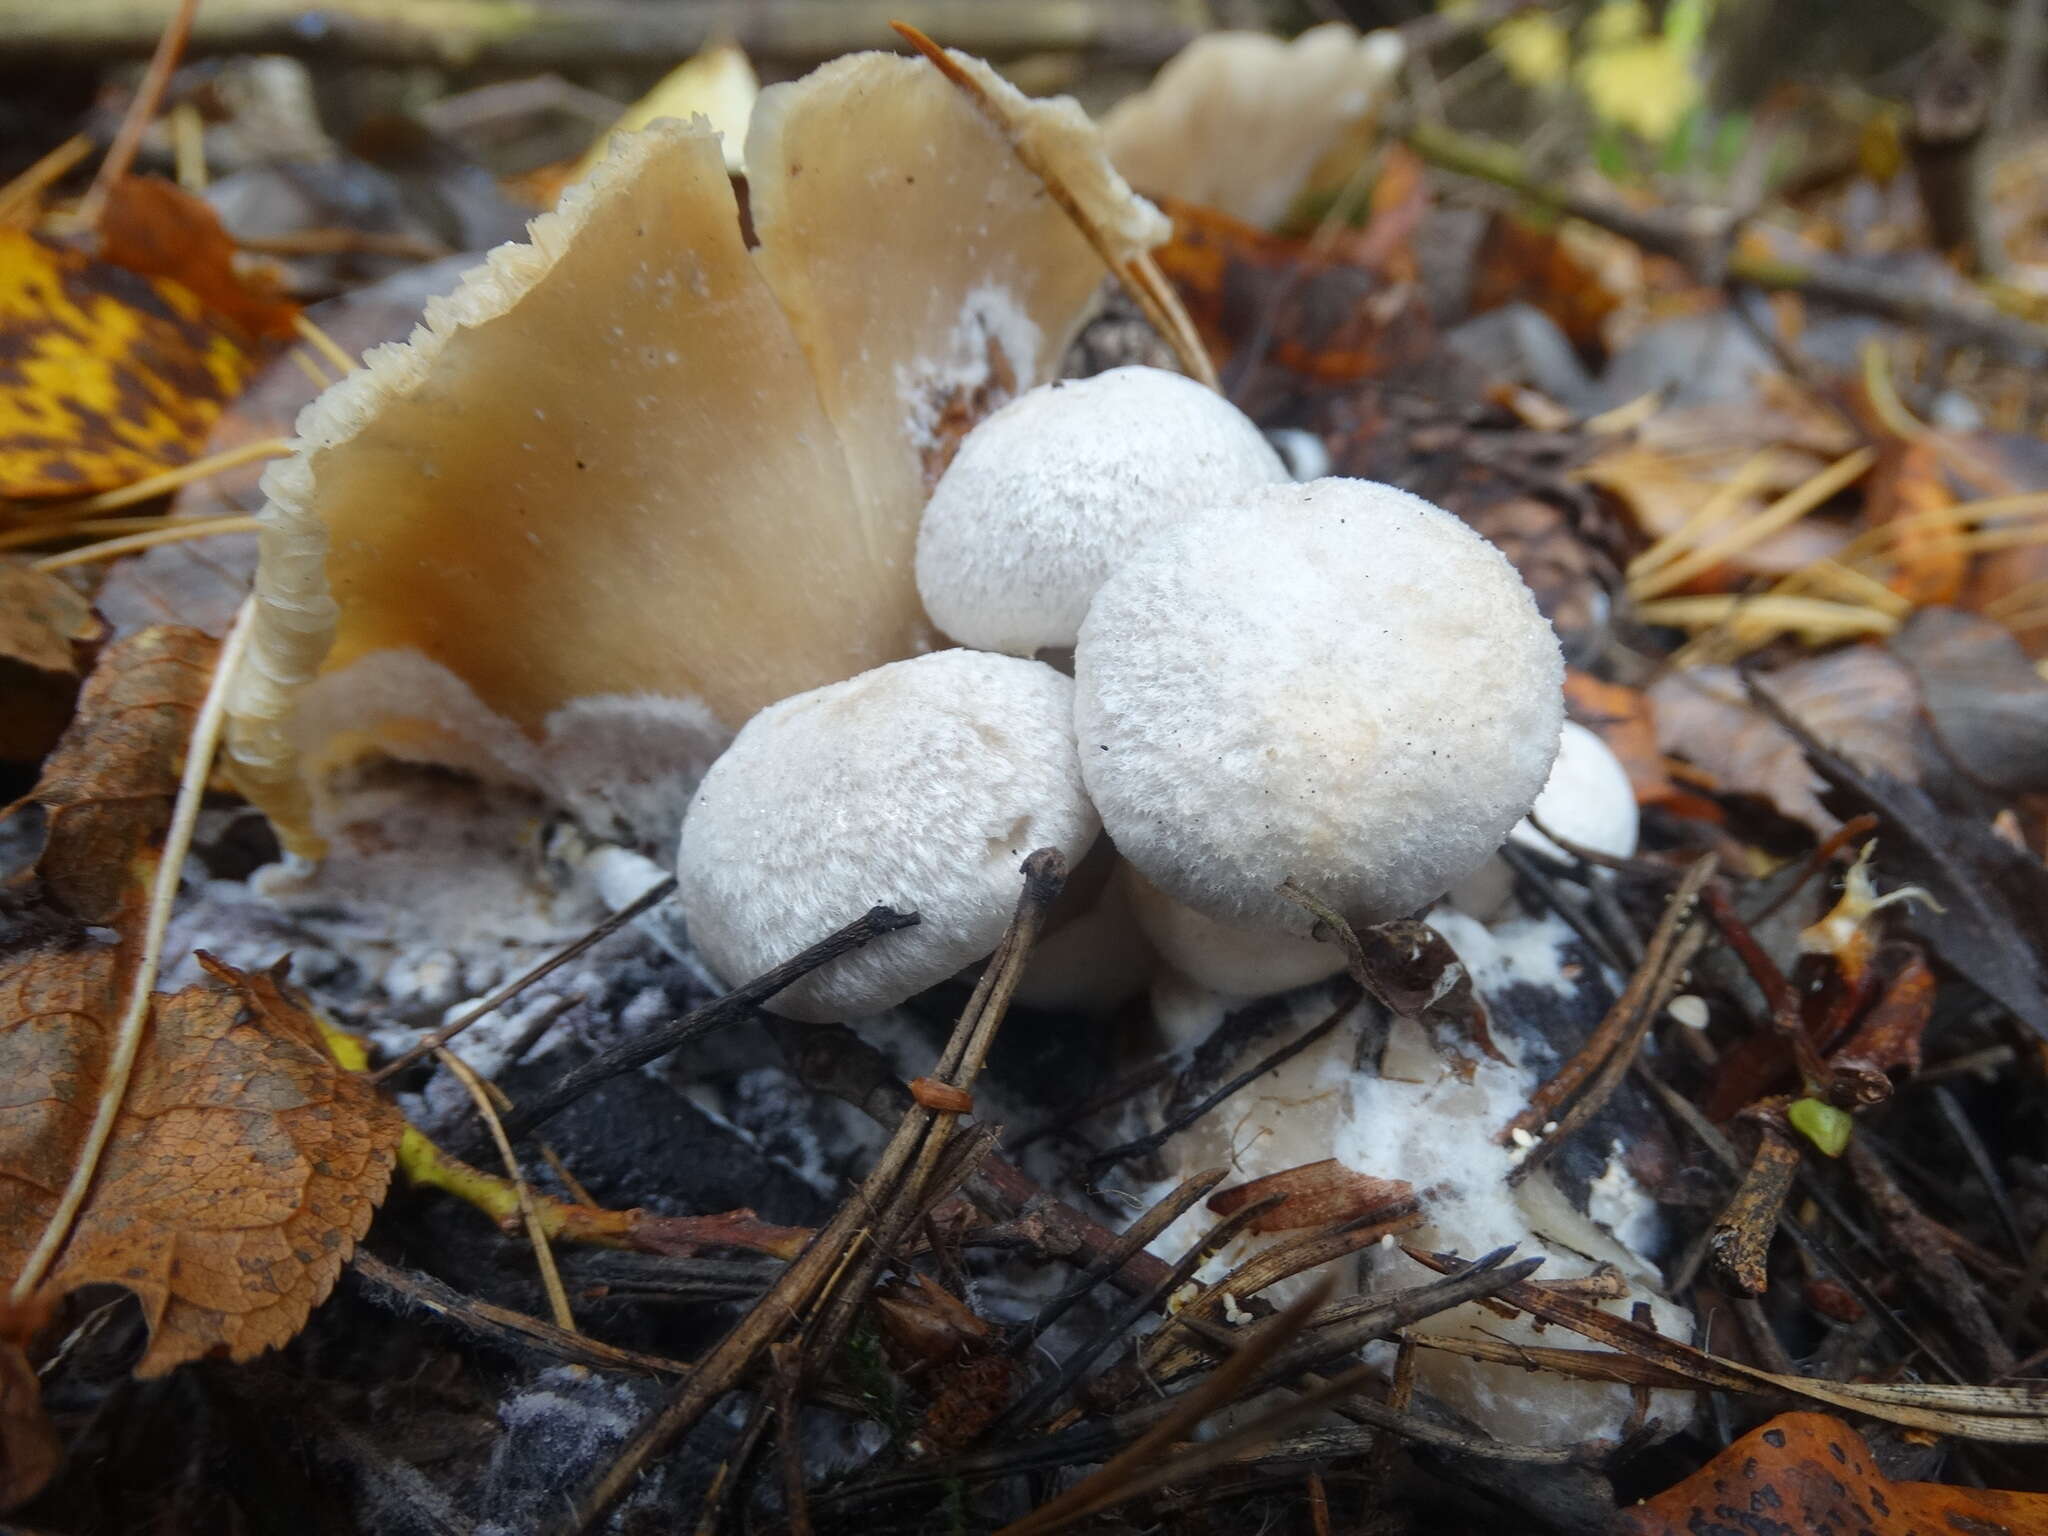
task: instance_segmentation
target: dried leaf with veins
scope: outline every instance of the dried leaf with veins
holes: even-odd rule
[[[1704,1531],[1739,1530],[1747,1536],[1807,1536],[1811,1533],[1856,1531],[1864,1536],[1912,1536],[1935,1531],[1987,1536],[2048,1536],[2048,1494],[1977,1489],[1922,1482],[1894,1482],[1883,1476],[1861,1436],[1846,1422],[1826,1413],[1784,1413],[1735,1442],[1699,1471],[1658,1496],[1622,1511],[1618,1528],[1627,1536],[1693,1536]]]
[[[48,813],[48,836],[37,867],[47,897],[67,915],[81,923],[115,925],[144,892],[134,862],[147,856],[168,823],[190,728],[210,680],[217,646],[208,636],[188,628],[154,627],[108,646],[81,691],[77,715],[46,762],[32,798]]]
[[[388,1185],[403,1119],[364,1080],[340,1068],[323,1048],[315,1021],[276,975],[244,973],[201,955],[212,982],[155,998],[147,1042],[87,1203],[42,1290],[53,1297],[94,1283],[122,1286],[140,1299],[151,1337],[136,1374],[154,1377],[185,1361],[215,1355],[241,1360],[289,1341],[331,1289]],[[40,950],[0,970],[0,1080],[9,1086],[0,1114],[0,1278],[17,1275],[62,1192],[95,1107],[129,971],[127,946],[86,944]]]
[[[1841,823],[1819,798],[1826,785],[1789,733],[1750,706],[1732,668],[1704,667],[1667,674],[1649,689],[1661,750],[1687,759],[1716,778],[1722,791],[1766,798],[1782,813],[1826,837]],[[1766,684],[1819,738],[1862,765],[1913,783],[1920,775],[1915,742],[1920,697],[1909,672],[1883,650],[1859,647],[1801,660],[1767,675]]]

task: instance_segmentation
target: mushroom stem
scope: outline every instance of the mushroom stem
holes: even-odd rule
[[[1046,156],[1042,155],[977,79],[925,33],[906,22],[892,20],[891,27],[960,90],[1004,136],[1021,163],[1041,180],[1046,190],[1101,257],[1151,325],[1167,341],[1190,376],[1220,393],[1220,379],[1195,327],[1172,286],[1148,251],[1129,252],[1089,211]]]

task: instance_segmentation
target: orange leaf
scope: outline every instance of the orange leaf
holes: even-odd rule
[[[1659,1496],[1622,1512],[1619,1529],[1627,1536],[1691,1536],[1710,1530],[1740,1531],[1749,1536],[1802,1536],[1823,1532],[1859,1532],[1869,1536],[1916,1536],[1928,1532],[1972,1533],[1976,1536],[2048,1536],[2048,1494],[1981,1490],[1922,1482],[1892,1482],[1878,1470],[1864,1441],[1848,1424],[1826,1413],[1785,1413],[1734,1443],[1701,1470]]]
[[[0,759],[31,762],[43,757],[63,729],[77,693],[81,652],[99,637],[103,629],[84,596],[66,582],[20,559],[0,557],[0,694],[8,703],[0,715]]]
[[[1878,439],[1878,459],[1870,474],[1864,516],[1871,527],[1898,521],[1906,524],[1889,551],[1898,565],[1886,584],[1919,606],[1949,603],[1961,592],[1970,560],[1957,541],[1957,525],[1932,521],[1920,525],[1907,521],[1921,514],[1939,514],[1957,505],[1943,474],[1938,442],[1925,433],[1907,437],[1886,434]]]
[[[299,306],[283,296],[267,273],[238,266],[235,245],[209,203],[171,182],[158,177],[128,176],[115,183],[100,220],[101,259],[150,278],[174,280],[192,293],[212,312],[255,337],[283,340],[292,339]]]
[[[1550,317],[1582,356],[1590,359],[1605,355],[1604,324],[1622,300],[1604,284],[1602,277],[1555,228],[1543,228],[1508,213],[1498,211],[1490,221],[1478,251],[1469,302],[1470,312],[1477,314],[1523,301]]]
[[[289,1341],[331,1289],[389,1183],[403,1119],[365,1080],[341,1068],[325,1050],[315,1021],[275,974],[246,974],[200,955],[214,982],[156,998],[143,1051],[87,1202],[42,1291],[53,1297],[93,1283],[123,1286],[141,1300],[151,1339],[135,1373],[154,1377],[185,1361],[218,1354],[238,1361]],[[0,1277],[17,1276],[64,1190],[95,1109],[131,964],[127,944],[52,945],[0,970],[0,1078],[15,1088],[0,1116]]]
[[[1355,382],[1415,365],[1429,354],[1435,335],[1418,287],[1387,279],[1386,265],[1403,247],[1417,209],[1407,204],[1385,210],[1385,219],[1316,256],[1308,240],[1273,235],[1214,210],[1163,198],[1159,202],[1174,220],[1174,238],[1154,253],[1161,270],[1174,282],[1204,342],[1220,365],[1246,344],[1258,345],[1264,362],[1324,383]]]
[[[0,227],[0,496],[22,499],[73,496],[116,487],[188,460],[198,449],[225,403],[240,391],[256,361],[240,331],[210,317],[198,297],[179,283],[150,279],[16,229]]]

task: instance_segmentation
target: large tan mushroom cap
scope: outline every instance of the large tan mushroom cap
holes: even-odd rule
[[[230,769],[298,853],[316,854],[318,786],[334,765],[369,751],[447,762],[531,784],[603,825],[650,840],[671,833],[695,773],[757,708],[925,646],[911,563],[926,482],[961,431],[1052,369],[1101,282],[1101,261],[994,124],[926,63],[871,53],[764,92],[747,145],[758,251],[747,250],[718,139],[700,123],[660,122],[620,140],[599,171],[429,310],[409,343],[381,349],[301,415],[299,454],[271,469],[251,645],[233,694]],[[1052,142],[1070,188],[1138,250],[1164,236],[1164,221],[1114,176],[1072,104],[1030,102],[988,77],[1012,137]]]

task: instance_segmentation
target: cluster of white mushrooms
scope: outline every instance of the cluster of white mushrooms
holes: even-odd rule
[[[1018,862],[1035,847],[1054,845],[1076,866],[1104,833],[1128,867],[1127,884],[1141,927],[1174,968],[1239,995],[1286,987],[1335,971],[1340,952],[1309,940],[1310,917],[1278,891],[1290,879],[1356,924],[1412,913],[1483,867],[1543,791],[1563,728],[1560,646],[1512,564],[1456,517],[1399,488],[1343,478],[1296,484],[1254,425],[1224,399],[1178,374],[1125,368],[1031,390],[969,432],[926,506],[916,550],[918,588],[933,623],[964,646],[895,662],[763,709],[707,773],[684,820],[678,866],[683,913],[706,962],[729,983],[758,973],[877,902],[920,912],[922,924],[828,965],[769,1004],[797,1018],[835,1018],[881,1011],[989,954],[1016,900]],[[1045,659],[1072,653],[1072,678]]]

